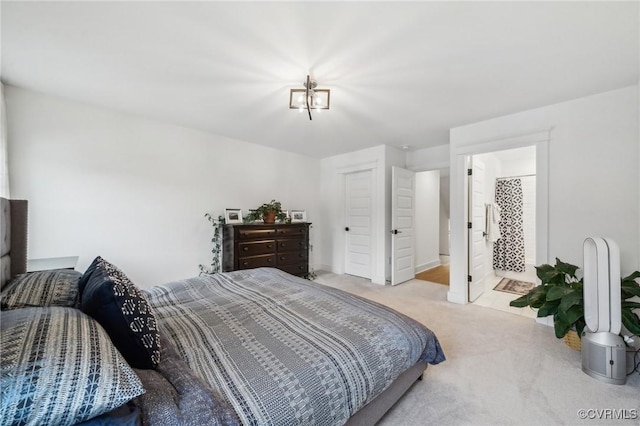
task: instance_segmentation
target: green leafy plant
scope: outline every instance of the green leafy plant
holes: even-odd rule
[[[317,275],[315,271],[314,270],[310,270],[309,272],[304,275],[303,274],[303,279],[304,278],[311,281],[315,280],[317,277]]]
[[[640,297],[640,286],[635,279],[640,278],[640,271],[636,271],[621,280],[621,304],[622,322],[626,329],[635,335],[640,335],[640,318],[634,311],[634,309],[640,309],[640,302],[627,300],[636,297]]]
[[[250,210],[248,215],[246,216],[245,220],[249,222],[259,220],[261,219],[265,221],[265,223],[273,223],[276,219],[281,222],[285,222],[287,218],[286,214],[282,210],[280,201],[272,200],[270,202],[264,203],[256,209]],[[270,215],[274,219],[270,221]]]
[[[205,213],[205,216],[212,225],[214,229],[214,233],[211,241],[213,244],[211,252],[212,252],[212,259],[210,267],[200,264],[199,266],[200,274],[204,273],[209,274],[220,272],[221,268],[221,262],[222,240],[221,228],[226,222],[225,218],[221,215],[219,215],[216,220],[210,213]]]
[[[586,325],[584,314],[583,280],[576,277],[577,266],[563,262],[556,258],[555,266],[545,264],[536,267],[536,273],[542,284],[535,287],[525,295],[511,302],[509,306],[518,307],[529,307],[538,309],[537,317],[553,316],[555,336],[562,339],[570,330],[575,329],[580,337]],[[637,271],[621,280],[622,316],[622,322],[625,328],[635,335],[640,334],[640,318],[632,310],[640,308],[640,303],[626,300],[640,295],[640,286],[635,280],[640,277],[640,272]]]

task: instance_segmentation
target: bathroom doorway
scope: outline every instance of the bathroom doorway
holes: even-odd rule
[[[528,291],[536,282],[535,268],[536,258],[536,146],[517,148],[473,155],[470,159],[470,165],[481,165],[482,179],[477,177],[470,183],[469,200],[470,211],[469,216],[472,220],[474,229],[470,231],[470,257],[473,261],[474,287],[470,287],[469,300],[478,305],[531,317],[535,316],[533,311],[511,308],[509,303]]]

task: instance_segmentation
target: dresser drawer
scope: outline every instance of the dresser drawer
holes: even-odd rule
[[[307,255],[306,251],[300,251],[296,252],[277,253],[277,266],[299,263],[303,262],[306,263],[307,259]]]
[[[239,242],[238,247],[238,254],[240,257],[251,256],[261,254],[275,253],[276,244],[275,240],[262,240],[260,241],[255,241]]]
[[[276,254],[268,254],[264,255],[245,257],[241,257],[238,262],[239,269],[248,269],[260,267],[275,267],[276,263]]]
[[[306,250],[306,240],[301,238],[293,238],[289,239],[277,239],[277,248],[278,252],[296,251],[301,250]]]
[[[306,233],[306,225],[305,227],[301,226],[290,226],[292,227],[282,228],[277,228],[277,236],[279,237],[284,236],[282,237],[293,236],[304,236]]]
[[[297,275],[299,276],[304,275],[308,273],[308,264],[306,263],[298,263],[300,264],[295,264],[278,266],[278,269],[282,270],[293,275]]]
[[[253,239],[251,240],[260,239],[271,238],[276,236],[276,228],[268,228],[266,229],[242,229],[238,230],[238,237],[240,240],[244,240]]]
[[[250,224],[225,224],[222,229],[222,255],[221,270],[225,272],[262,267],[275,267],[295,275],[302,276],[306,275],[309,270],[308,264],[309,258],[309,233],[310,223],[295,223],[291,224],[279,223],[273,225],[258,223]]]

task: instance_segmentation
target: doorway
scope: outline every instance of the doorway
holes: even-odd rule
[[[415,172],[416,196],[415,257],[416,261],[415,274],[415,279],[449,285],[449,168],[439,169]]]
[[[472,155],[469,162],[473,167],[473,177],[469,187],[469,200],[470,216],[473,229],[469,230],[469,252],[470,270],[473,276],[469,286],[469,301],[481,306],[532,317],[533,310],[517,310],[510,307],[508,303],[524,294],[535,285],[536,241],[536,145],[525,147]],[[476,164],[481,166],[481,177],[476,177]]]
[[[551,129],[546,129],[541,131],[502,138],[494,138],[475,141],[468,141],[464,144],[453,144],[451,155],[451,281],[447,297],[448,301],[461,304],[469,303],[468,284],[468,231],[467,227],[468,217],[468,199],[467,170],[469,156],[477,154],[530,146],[536,146],[536,242],[535,255],[536,263],[546,262],[548,258],[548,218],[549,202],[548,197],[549,187],[549,142],[551,138]]]

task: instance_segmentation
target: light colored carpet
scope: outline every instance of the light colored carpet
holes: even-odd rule
[[[368,280],[323,272],[319,272],[317,282],[342,289],[389,306],[423,323],[436,333],[447,356],[446,362],[427,368],[423,380],[416,383],[378,424],[382,426],[422,425],[533,425],[580,424],[596,425],[607,424],[623,425],[640,424],[640,418],[621,420],[610,418],[581,419],[578,414],[579,410],[626,410],[627,416],[640,415],[640,374],[631,375],[624,386],[611,385],[595,380],[582,372],[580,353],[567,347],[563,341],[555,338],[552,328],[538,324],[533,319],[472,305],[457,305],[446,301],[447,286],[413,280],[394,287],[371,284]],[[590,411],[588,415],[597,416],[597,412]]]
[[[415,279],[417,279],[437,283],[447,285],[449,285],[449,273],[450,275],[449,265],[441,265],[422,272],[415,275]]]

